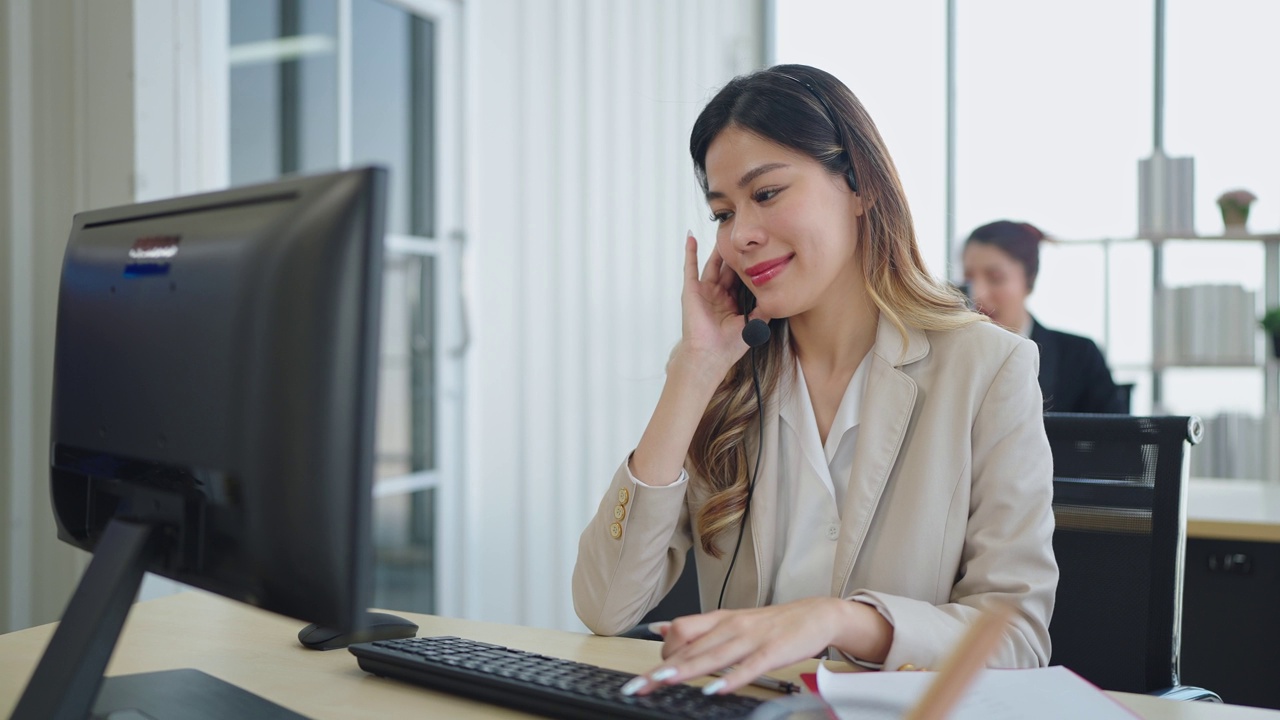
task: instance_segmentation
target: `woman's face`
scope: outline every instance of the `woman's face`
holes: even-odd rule
[[[1009,254],[994,245],[972,240],[966,245],[963,256],[964,279],[979,310],[1004,327],[1017,332],[1024,321],[1026,298],[1030,294],[1025,267]]]
[[[855,252],[858,240],[857,217],[863,213],[862,202],[841,177],[832,175],[813,158],[731,125],[712,140],[705,159],[710,211],[718,223],[716,246],[721,257],[755,296],[761,313],[768,318],[795,317],[838,295],[859,291],[864,281]]]

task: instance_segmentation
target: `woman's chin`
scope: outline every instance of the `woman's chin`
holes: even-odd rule
[[[785,312],[785,309],[779,307],[773,303],[758,303],[752,314],[756,317],[764,320],[767,322],[776,319],[789,317],[790,313]]]

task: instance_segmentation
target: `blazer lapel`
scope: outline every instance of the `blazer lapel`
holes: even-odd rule
[[[841,532],[837,545],[832,581],[832,596],[841,596],[858,556],[889,475],[896,461],[913,413],[917,384],[897,367],[926,357],[930,348],[924,332],[909,330],[906,346],[897,329],[881,313],[864,397],[853,466],[841,513]]]

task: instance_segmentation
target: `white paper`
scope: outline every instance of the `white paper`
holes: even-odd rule
[[[1137,716],[1094,686],[1063,666],[1025,670],[984,670],[979,673],[949,717],[955,720],[1022,720],[1033,717],[1039,720],[1132,720]],[[823,665],[817,670],[819,693],[842,720],[895,720],[902,717],[922,696],[937,672],[876,672],[832,673]]]

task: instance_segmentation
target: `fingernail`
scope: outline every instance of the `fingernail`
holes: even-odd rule
[[[678,670],[672,667],[666,667],[668,668],[663,668],[651,674],[650,679],[655,682],[660,682],[672,678],[678,674]]]
[[[625,696],[631,696],[650,682],[643,676],[636,676],[625,684],[620,690],[621,694]]]
[[[724,679],[718,679],[703,687],[702,692],[705,695],[713,695],[717,693],[725,687],[727,683]]]
[[[653,633],[665,637],[665,636],[671,625],[671,621],[659,621],[648,624],[648,630]]]

